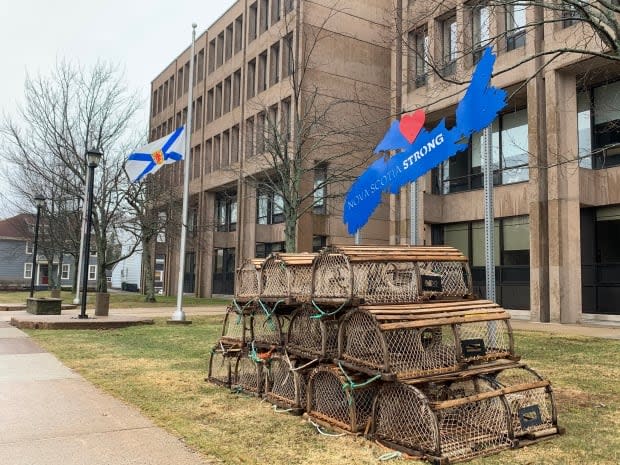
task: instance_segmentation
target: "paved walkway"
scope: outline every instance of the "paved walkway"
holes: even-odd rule
[[[208,461],[188,448],[178,439],[156,426],[136,409],[100,391],[42,349],[21,330],[12,327],[6,322],[0,322],[0,464],[17,465],[207,465]]]

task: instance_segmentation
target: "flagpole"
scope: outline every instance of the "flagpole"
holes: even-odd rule
[[[72,303],[76,305],[80,303],[81,269],[82,271],[84,257],[82,252],[84,243],[85,237],[87,218],[87,194],[88,178],[90,175],[90,170],[87,169],[86,172],[85,187],[84,192],[82,214],[82,220],[80,236],[80,253],[78,259],[78,266],[76,270],[77,275],[76,278],[76,291],[75,296]]]
[[[176,322],[186,322],[186,316],[183,310],[183,303],[185,256],[189,195],[189,178],[191,141],[192,127],[193,80],[195,41],[197,23],[192,23],[192,39],[189,66],[189,79],[188,102],[187,120],[185,128],[186,134],[185,143],[184,168],[183,203],[182,212],[181,237],[179,257],[179,263],[177,293],[177,306],[176,310],[169,321]]]

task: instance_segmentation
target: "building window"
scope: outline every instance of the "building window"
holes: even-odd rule
[[[230,76],[224,81],[223,100],[223,115],[229,112],[231,108],[231,103],[232,81],[232,76]]]
[[[442,42],[443,75],[446,76],[452,75],[456,70],[457,46],[457,30],[456,13],[445,19],[441,22]]]
[[[281,195],[265,190],[259,190],[257,198],[257,224],[276,224],[284,222],[284,201]]]
[[[32,254],[33,252],[33,243],[29,241],[27,241],[26,244],[26,248],[25,253],[28,254]]]
[[[293,37],[292,33],[290,33],[283,38],[283,43],[282,66],[282,77],[285,78],[293,74],[294,70],[294,65],[293,42]]]
[[[262,112],[257,115],[256,140],[256,154],[261,154],[265,152],[266,145],[265,143],[266,129],[267,131],[266,124],[266,119],[265,112]]]
[[[222,31],[217,37],[217,42],[216,63],[216,67],[220,67],[223,63],[224,57],[224,32]]]
[[[208,63],[208,74],[211,74],[215,69],[216,47],[216,42],[214,38],[213,40],[211,40],[209,44]]]
[[[320,252],[322,249],[326,247],[327,243],[327,236],[320,235],[316,235],[314,236],[313,237],[313,242],[312,251],[315,253]]]
[[[270,53],[270,85],[274,85],[280,81],[280,46],[279,42],[278,42],[271,46]]]
[[[256,90],[255,82],[256,78],[256,58],[248,62],[247,71],[247,99],[254,97]]]
[[[226,28],[225,33],[225,61],[227,61],[232,57],[233,51],[233,25],[232,23]]]
[[[291,98],[282,101],[281,106],[281,122],[280,120],[281,128],[281,133],[284,137],[284,140],[288,142],[291,140]]]
[[[529,167],[527,109],[512,113],[502,115],[493,123],[492,138],[493,166],[494,173],[493,178],[494,185],[509,184],[529,180]],[[482,163],[482,155],[484,139],[481,132],[471,135],[468,149],[450,158],[433,171],[434,183],[433,190],[434,194],[445,194],[483,188]]]
[[[167,219],[167,216],[165,212],[159,212],[158,215],[158,226],[160,230],[157,235],[156,242],[161,243],[165,243],[166,241],[165,227]]]
[[[424,86],[426,84],[428,71],[428,65],[429,39],[427,29],[426,27],[421,27],[409,33],[409,71],[415,88]]]
[[[236,230],[237,220],[237,201],[235,193],[219,193],[216,198],[216,221],[217,231],[222,232],[231,232]]]
[[[474,65],[477,64],[481,57],[484,49],[489,43],[490,37],[490,20],[489,7],[484,4],[479,4],[472,7],[472,52]]]
[[[271,0],[271,23],[272,25],[276,23],[280,20],[280,0]]]
[[[574,5],[564,2],[561,6],[561,10],[560,14],[562,21],[562,27],[565,28],[569,27],[575,24],[579,21],[580,16],[579,12]]]
[[[284,13],[286,14],[294,10],[295,1],[293,0],[284,0]]]
[[[260,25],[259,34],[263,33],[268,29],[269,25],[269,12],[268,10],[269,0],[259,0],[260,4]]]
[[[70,264],[63,264],[62,267],[61,274],[61,278],[62,280],[66,280],[70,279]]]
[[[273,253],[280,252],[285,252],[285,243],[281,242],[263,243],[260,242],[255,245],[256,248],[255,253],[256,258],[265,258]]]
[[[31,279],[32,277],[32,263],[24,263],[24,273],[23,275],[25,279]]]
[[[204,78],[204,49],[201,49],[198,54],[196,65],[197,67],[197,82],[201,82]]]
[[[254,120],[252,116],[251,118],[247,119],[245,125],[245,137],[246,141],[245,148],[245,153],[246,157],[250,157],[254,155],[254,148],[255,150],[254,143]]]
[[[256,2],[249,6],[249,10],[248,41],[250,42],[256,39],[257,34],[257,30],[258,12],[257,4]]]
[[[234,42],[234,53],[236,54],[242,50],[243,42],[243,16],[238,16],[235,21],[234,31],[235,35]]]
[[[259,93],[267,89],[267,52],[265,51],[259,55],[258,60],[258,77],[257,81],[258,87],[258,91]]]
[[[241,78],[241,70],[237,70],[233,75],[233,79],[232,100],[232,107],[235,108],[239,106],[240,104]]]
[[[510,51],[525,45],[526,5],[519,3],[511,3],[506,5],[506,12],[505,16],[506,22],[506,28],[507,50]]]
[[[620,165],[620,81],[594,87],[586,92],[578,94],[578,117],[579,147],[580,155],[585,156],[589,151],[592,155],[591,159],[583,158],[582,167],[586,163],[594,169],[600,169]]]
[[[315,167],[314,174],[313,213],[323,215],[327,213],[327,204],[326,199],[327,191],[326,187],[327,175],[327,164],[320,164]]]
[[[496,267],[496,289],[498,302],[506,308],[521,309],[529,309],[529,265],[530,261],[529,228],[529,218],[524,216],[496,219],[494,226],[494,259]],[[484,221],[457,223],[433,226],[433,245],[450,245],[460,250],[469,260],[471,267],[474,292],[479,295],[486,295],[485,282],[485,254]]]
[[[215,89],[214,106],[214,119],[216,119],[220,117],[222,113],[222,83],[221,83],[217,85],[216,85]]]
[[[88,270],[88,280],[92,280],[91,281],[96,279],[97,271],[97,266],[95,265],[89,265]]]

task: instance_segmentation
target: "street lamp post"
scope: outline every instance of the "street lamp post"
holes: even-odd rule
[[[38,193],[34,198],[37,209],[36,221],[35,228],[35,233],[33,249],[33,254],[31,275],[30,294],[30,298],[32,298],[34,293],[35,279],[35,270],[37,257],[38,241],[41,209],[44,205],[46,200],[44,196]]]
[[[90,241],[92,222],[93,192],[94,182],[94,170],[98,165],[103,154],[99,149],[89,149],[86,154],[88,168],[87,195],[87,217],[85,234],[83,242],[83,248],[81,252],[82,256],[82,281],[81,310],[78,318],[83,319],[88,318],[86,311],[88,276],[88,271],[90,251]]]

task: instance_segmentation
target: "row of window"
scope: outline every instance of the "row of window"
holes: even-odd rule
[[[455,9],[436,19],[436,26],[439,49],[435,51],[441,59],[433,61],[433,57],[438,56],[431,51],[431,43],[428,32],[428,25],[422,25],[411,31],[408,36],[409,48],[409,67],[410,81],[413,88],[425,86],[431,62],[436,70],[444,76],[449,76],[455,73],[457,54],[459,50],[459,33],[461,37],[465,31],[458,31]],[[464,13],[465,17],[464,24],[468,24],[469,30],[465,39],[469,45],[463,46],[467,49],[460,51],[471,53],[473,64],[477,63],[484,48],[492,41],[493,23],[495,19],[490,6],[485,2],[476,2],[472,4],[465,4]],[[507,2],[502,8],[500,13],[503,18],[503,34],[505,50],[509,51],[525,46],[527,21],[526,16],[527,7],[525,3],[515,2]],[[558,8],[558,13],[563,27],[568,27],[579,21],[579,13],[573,6],[565,5],[562,10]],[[494,11],[500,11],[498,7]]]
[[[240,15],[213,39],[208,44],[208,60],[205,59],[205,49],[200,49],[194,57],[193,83],[202,82],[205,76],[205,60],[208,75],[212,73],[242,50],[244,42],[243,38],[244,32],[243,15]],[[260,35],[273,25],[280,21],[281,14],[286,14],[294,9],[294,0],[260,0],[249,6],[249,13],[250,17],[248,35],[248,43],[254,40],[257,36],[257,30]],[[190,65],[189,61],[178,68],[176,75],[171,77],[153,91],[151,112],[153,117],[158,114],[177,99],[188,92],[189,86],[189,71]],[[279,81],[278,58],[280,47],[278,42],[270,48],[272,67],[269,80],[271,84]],[[291,60],[289,59],[283,66],[282,70],[283,76],[290,74]],[[292,35],[286,40],[289,45],[289,51],[292,41]],[[264,52],[265,58],[265,74],[267,69],[266,58],[267,52]],[[250,92],[248,85],[248,95],[255,95],[256,91]],[[240,70],[237,84],[240,86]],[[261,62],[263,53],[258,60]],[[256,58],[253,63],[256,67]],[[263,82],[267,82],[266,77]]]
[[[70,264],[62,264],[61,275],[61,280],[70,280]],[[26,279],[32,279],[32,263],[24,263],[24,272],[23,277]],[[88,272],[88,280],[95,280],[97,272],[97,265],[89,265]]]

